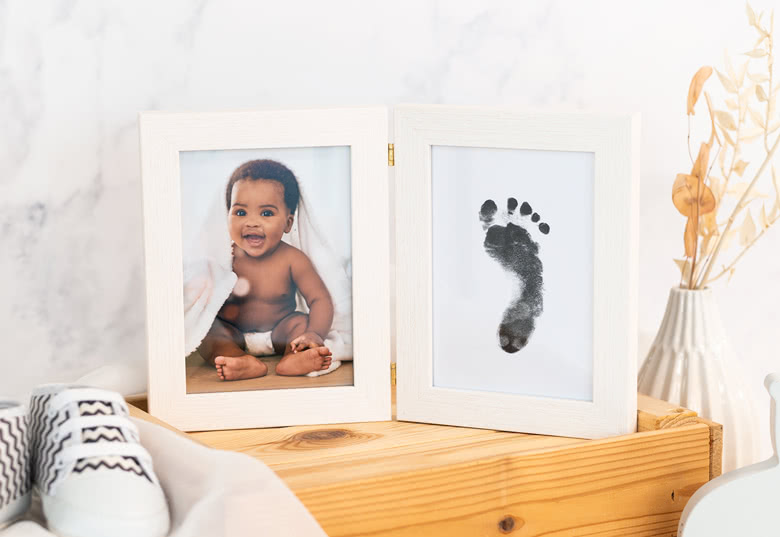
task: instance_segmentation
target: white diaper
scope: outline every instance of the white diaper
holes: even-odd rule
[[[275,354],[271,336],[272,332],[268,331],[266,332],[248,332],[244,333],[246,348],[248,353],[254,356],[270,356]]]

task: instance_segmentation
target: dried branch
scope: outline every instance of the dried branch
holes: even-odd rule
[[[761,166],[748,187],[743,194],[732,213],[721,236],[722,237],[729,231],[739,212],[743,207],[744,200],[745,200],[754,187],[757,181],[763,172],[767,165],[772,159],[780,141],[780,135],[770,150]],[[707,282],[723,242],[721,238],[716,245],[711,259],[702,277],[702,281]]]

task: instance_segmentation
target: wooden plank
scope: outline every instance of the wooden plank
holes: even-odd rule
[[[501,523],[511,516],[515,528],[522,527],[522,535],[673,535],[685,499],[672,497],[675,490],[698,487],[707,481],[709,473],[708,427],[699,424],[677,429],[628,435],[529,454],[506,455],[419,471],[401,472],[378,478],[301,488],[290,485],[331,537],[345,536],[502,535]],[[335,475],[344,468],[332,468]]]
[[[392,421],[388,422],[191,433],[187,435],[209,446],[246,453],[265,462],[289,485],[331,537],[367,535],[384,537],[504,535],[508,533],[524,535],[674,536],[681,512],[691,495],[711,477],[712,436],[718,425],[701,421],[694,413],[654,399],[639,396],[638,433],[594,441]],[[134,415],[144,417],[142,411],[134,410]]]

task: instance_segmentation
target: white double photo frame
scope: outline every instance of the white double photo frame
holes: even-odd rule
[[[390,139],[387,107],[197,113],[143,113],[140,120],[146,252],[149,407],[152,414],[185,431],[390,420],[391,305],[394,300],[398,420],[589,438],[634,432],[636,424],[636,339],[639,120],[630,116],[531,113],[505,108],[404,105],[392,110],[394,136]],[[185,377],[184,279],[183,268],[182,153],[201,151],[256,151],[348,147],[350,250],[352,385],[307,387],[305,378],[295,388],[190,392]],[[395,289],[391,297],[391,227],[395,237]],[[394,143],[395,167],[388,167],[388,142]]]

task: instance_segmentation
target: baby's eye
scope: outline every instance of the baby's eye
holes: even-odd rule
[[[260,214],[264,217],[269,217],[273,216],[273,212],[270,210],[263,210]]]
[[[235,212],[236,215],[239,216],[244,216],[247,214],[245,210],[241,209],[237,209]]]

